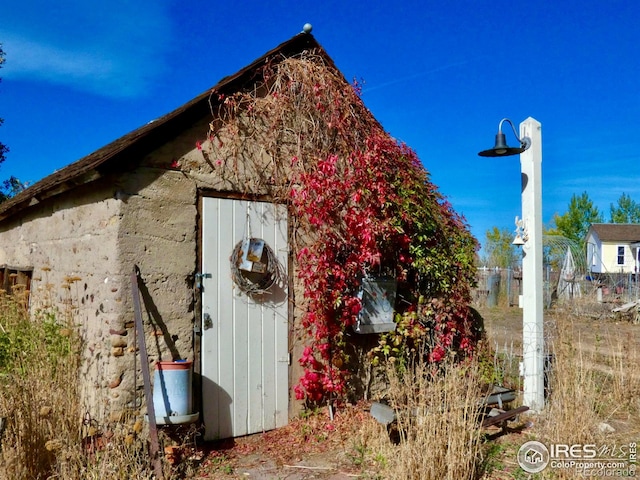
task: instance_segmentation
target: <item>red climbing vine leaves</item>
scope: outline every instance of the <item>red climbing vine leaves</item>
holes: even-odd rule
[[[320,57],[310,53],[263,67],[264,87],[224,96],[212,94],[212,100],[218,99],[218,116],[213,120],[206,144],[196,144],[204,155],[216,155],[215,168],[230,181],[241,181],[238,164],[251,158],[245,139],[261,138],[259,159],[267,154],[273,159],[272,170],[256,188],[258,193],[268,192],[275,200],[289,203],[298,231],[293,245],[297,279],[304,291],[304,310],[300,321],[305,346],[298,361],[305,371],[295,389],[296,397],[315,404],[348,393],[350,373],[345,351],[348,329],[356,322],[362,306],[357,293],[364,275],[380,272],[396,277],[402,302],[396,302],[395,314],[396,330],[379,336],[379,344],[370,353],[371,361],[405,361],[418,354],[435,364],[450,356],[461,356],[472,352],[479,330],[469,307],[471,287],[475,279],[474,258],[477,245],[466,224],[431,182],[427,171],[411,149],[389,137],[360,100],[361,83],[351,85]]]

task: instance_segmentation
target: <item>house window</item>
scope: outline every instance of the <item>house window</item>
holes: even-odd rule
[[[588,256],[591,260],[591,264],[592,266],[596,266],[596,249],[594,244],[589,243],[587,246],[588,250]]]
[[[618,246],[617,249],[617,265],[624,265],[625,263],[624,254],[624,250],[625,250],[624,246]]]
[[[28,267],[22,268],[5,265],[0,265],[0,288],[5,294],[12,295],[19,297],[28,303],[32,277],[33,267]]]

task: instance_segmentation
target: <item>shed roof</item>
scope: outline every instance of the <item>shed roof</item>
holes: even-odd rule
[[[591,224],[590,230],[591,228],[597,235],[600,240],[604,242],[636,242],[640,241],[640,224],[620,224],[610,223],[606,224],[602,223]]]
[[[211,112],[210,102],[218,102],[217,96],[211,96],[212,91],[227,94],[242,90],[255,83],[261,76],[260,67],[272,62],[278,62],[282,59],[300,54],[306,51],[313,51],[323,57],[328,65],[339,71],[334,63],[311,34],[300,33],[271,50],[234,74],[223,78],[215,86],[173,111],[119,138],[105,146],[59,170],[39,181],[14,197],[0,204],[0,221],[10,218],[19,212],[44,200],[99,178],[105,173],[123,170],[130,166],[130,158],[138,158],[158,147]]]

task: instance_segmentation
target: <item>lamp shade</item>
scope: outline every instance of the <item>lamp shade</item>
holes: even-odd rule
[[[522,153],[530,147],[530,139],[527,137],[520,139],[513,124],[508,118],[505,118],[500,121],[498,128],[498,133],[496,134],[495,145],[492,149],[485,150],[478,153],[479,156],[488,157],[496,157],[516,155]],[[506,138],[502,130],[502,126],[505,122],[510,125],[516,138],[520,142],[520,147],[509,147],[506,142]]]
[[[529,146],[525,143],[518,147],[509,147],[506,142],[506,138],[505,133],[499,132],[496,134],[495,145],[493,148],[482,151],[478,153],[479,156],[488,157],[492,157],[509,156],[519,154],[526,150]]]

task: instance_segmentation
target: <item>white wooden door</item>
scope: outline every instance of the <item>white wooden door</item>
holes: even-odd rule
[[[272,287],[265,294],[249,296],[242,293],[232,278],[231,256],[235,246],[248,237],[261,238],[277,257],[286,279],[287,257],[287,214],[285,206],[268,203],[216,198],[202,198],[202,335],[201,339],[202,406],[206,440],[235,437],[265,431],[286,425],[288,418],[288,309],[286,281]]]

